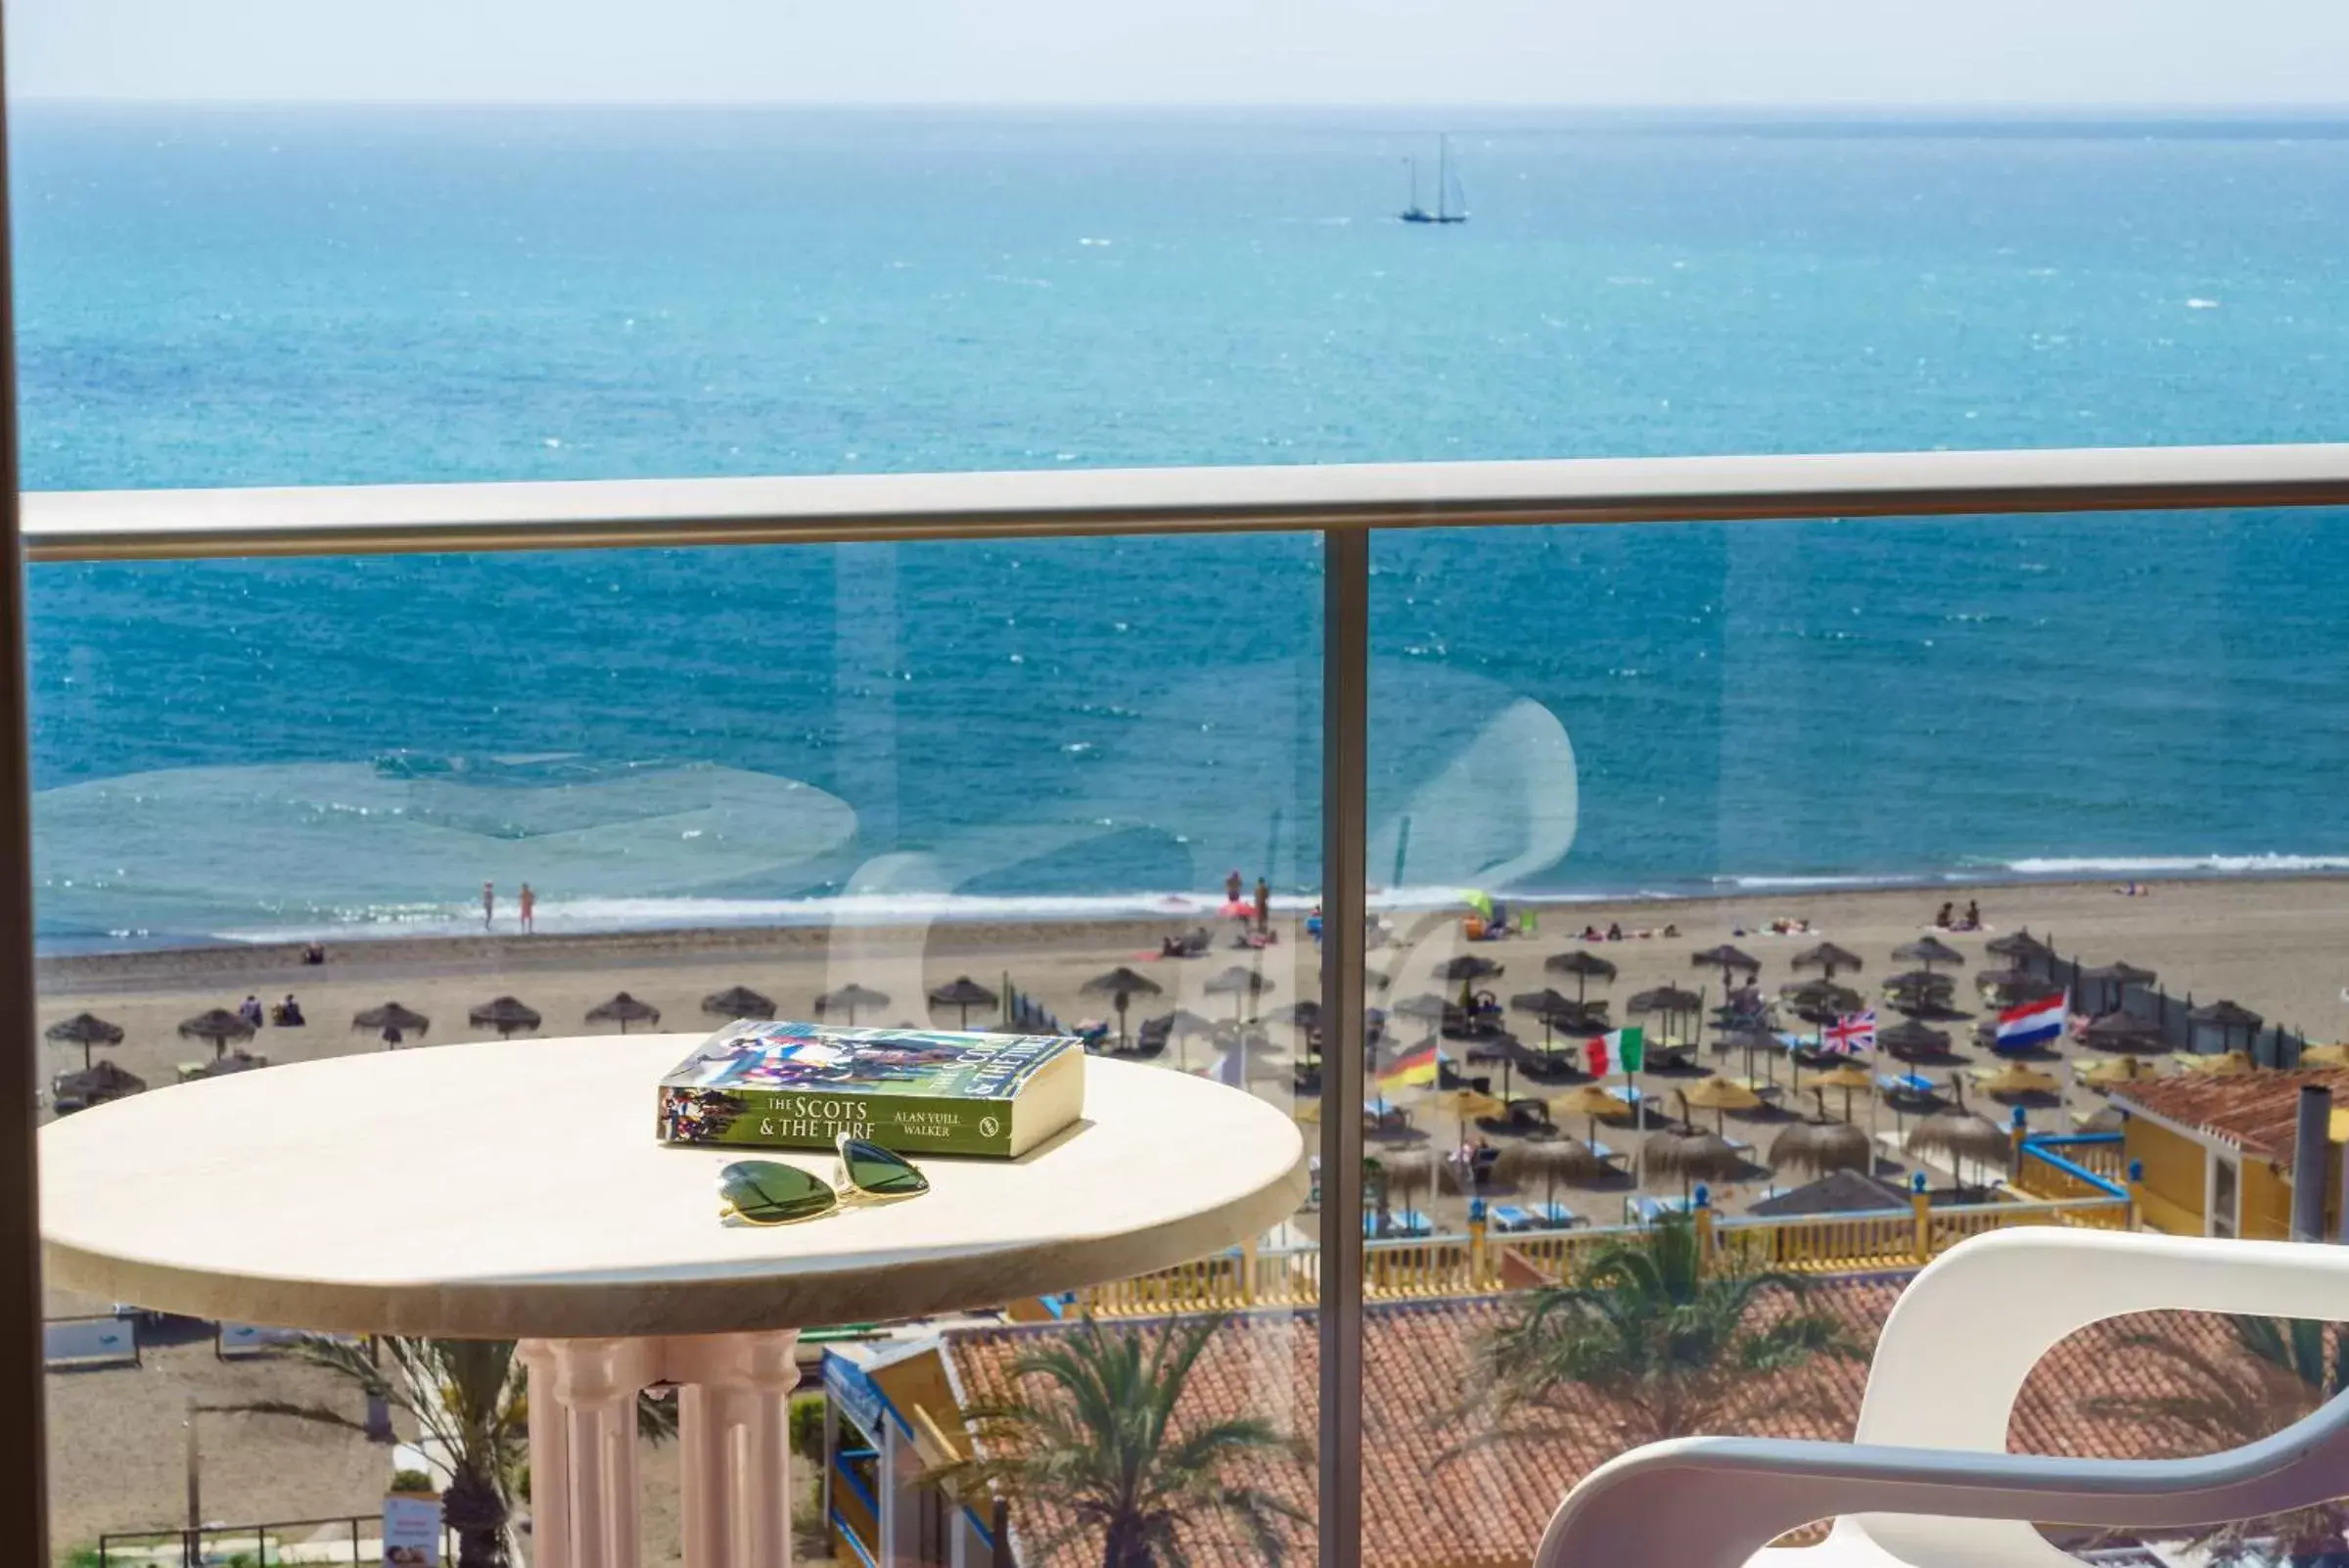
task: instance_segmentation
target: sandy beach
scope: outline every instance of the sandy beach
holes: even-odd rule
[[[1136,1001],[1133,1021],[1179,1006],[1215,1019],[1233,1015],[1233,997],[1206,990],[1213,976],[1257,956],[1231,947],[1228,928],[1206,957],[1162,960],[1158,948],[1172,922],[1132,921],[1099,925],[944,925],[924,929],[673,931],[627,935],[444,939],[332,944],[325,966],[302,965],[299,949],[223,947],[57,958],[41,965],[43,1024],[87,1009],[123,1026],[125,1042],[101,1052],[159,1086],[211,1048],[176,1036],[178,1021],[208,1008],[299,995],[307,1025],[265,1028],[252,1047],[278,1063],[385,1048],[374,1032],[353,1030],[352,1014],[393,998],[433,1020],[411,1046],[436,1047],[478,1038],[465,1014],[496,994],[514,994],[544,1014],[543,1038],[606,1032],[584,1013],[622,989],[661,1009],[663,1031],[697,1033],[716,1024],[700,1007],[703,995],[739,984],[773,996],[785,1016],[808,1016],[816,993],[852,981],[893,998],[862,1022],[956,1025],[954,1010],[930,1011],[922,993],[964,974],[991,987],[1006,978],[1071,1025],[1107,1014],[1107,1003],[1081,991],[1090,977],[1125,963],[1157,980],[1164,994]],[[1981,951],[1986,938],[2026,928],[2090,964],[2123,958],[2156,971],[2173,995],[2234,999],[2319,1041],[2349,1036],[2349,878],[2166,883],[2129,899],[2102,883],[1978,888],[1985,930],[1944,937],[1967,956],[1966,973],[2000,966]],[[1825,939],[1861,953],[1866,967],[1851,982],[1872,997],[1875,979],[1898,968],[1890,949],[1929,930],[1942,889],[1546,906],[1538,937],[1466,945],[1456,916],[1395,917],[1371,963],[1391,981],[1377,1001],[1453,990],[1428,978],[1442,961],[1470,949],[1505,966],[1487,986],[1503,996],[1552,984],[1542,960],[1577,945],[1584,925],[1677,933],[1590,945],[1621,973],[1593,994],[1612,998],[1618,1021],[1632,992],[1670,982],[1719,996],[1721,977],[1691,967],[1691,952],[1729,940],[1762,960],[1766,992],[1799,978],[1788,966],[1795,952]],[[300,1380],[277,1362],[214,1363],[207,1344],[161,1352],[148,1368],[51,1377],[52,1483],[60,1547],[113,1529],[169,1521],[184,1507],[177,1462],[185,1400]],[[341,1514],[371,1509],[388,1451],[282,1423],[238,1418],[207,1474],[206,1513],[225,1521]],[[1274,919],[1277,941],[1262,954],[1264,1011],[1316,991],[1317,951],[1297,921]],[[1284,1053],[1266,1063],[1254,1092],[1294,1108]],[[79,1048],[49,1045],[49,1073],[80,1066]],[[1459,1199],[1426,1204],[1441,1227],[1457,1228]],[[53,1314],[102,1307],[53,1291]],[[1772,919],[1807,919],[1808,935],[1772,935]],[[1282,1054],[1299,1044],[1292,1029],[1268,1028]],[[2034,1125],[2054,1127],[2065,1106],[2033,1110]],[[1608,1195],[1591,1193],[1585,1211],[1603,1222]],[[1539,1026],[1511,1015],[1523,1038],[1539,1041]],[[1429,1129],[1440,1145],[1452,1135],[1448,1118]],[[1959,987],[1960,1005],[1976,1006],[1970,980]],[[1402,1025],[1395,1049],[1417,1038]],[[1747,1133],[1767,1147],[1768,1127]]]

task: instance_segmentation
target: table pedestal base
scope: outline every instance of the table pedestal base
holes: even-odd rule
[[[637,1339],[525,1340],[517,1350],[529,1369],[533,1568],[636,1568],[640,1558],[637,1522],[636,1400],[643,1389],[665,1382],[677,1386],[681,1468],[680,1511],[686,1568],[790,1568],[791,1546],[788,1401],[800,1379],[794,1360],[797,1330]]]

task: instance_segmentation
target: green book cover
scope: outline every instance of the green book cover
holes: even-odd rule
[[[671,1142],[828,1150],[842,1130],[901,1153],[1010,1157],[1074,1122],[1082,1110],[1083,1043],[1073,1038],[833,1027],[794,1022],[742,1022],[718,1031],[660,1082],[659,1135]]]

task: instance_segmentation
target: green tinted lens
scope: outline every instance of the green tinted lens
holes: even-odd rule
[[[812,1218],[833,1208],[839,1199],[831,1186],[810,1174],[792,1166],[766,1161],[747,1161],[726,1165],[718,1176],[719,1194],[740,1218],[753,1224],[778,1224]]]
[[[863,1139],[846,1138],[841,1141],[839,1150],[849,1182],[859,1191],[876,1196],[906,1196],[928,1191],[929,1184],[920,1172],[901,1156]]]

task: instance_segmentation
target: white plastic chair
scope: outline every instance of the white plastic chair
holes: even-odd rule
[[[2089,1323],[2128,1313],[2167,1309],[2349,1320],[2349,1247],[2185,1238],[2047,1227],[2002,1231],[1966,1241],[1926,1268],[1903,1293],[1883,1327],[1852,1444],[1700,1437],[1650,1445],[1616,1458],[1583,1479],[1554,1512],[1534,1557],[1534,1568],[2073,1568],[2077,1561],[2033,1531],[2030,1520],[2153,1532],[2257,1517],[2349,1495],[2349,1394],[2280,1433],[2234,1451],[2192,1459],[2117,1461],[2006,1453],[2009,1415],[2025,1378],[2049,1348]],[[1764,1549],[1783,1533],[1832,1517],[1829,1538],[1816,1547]]]

